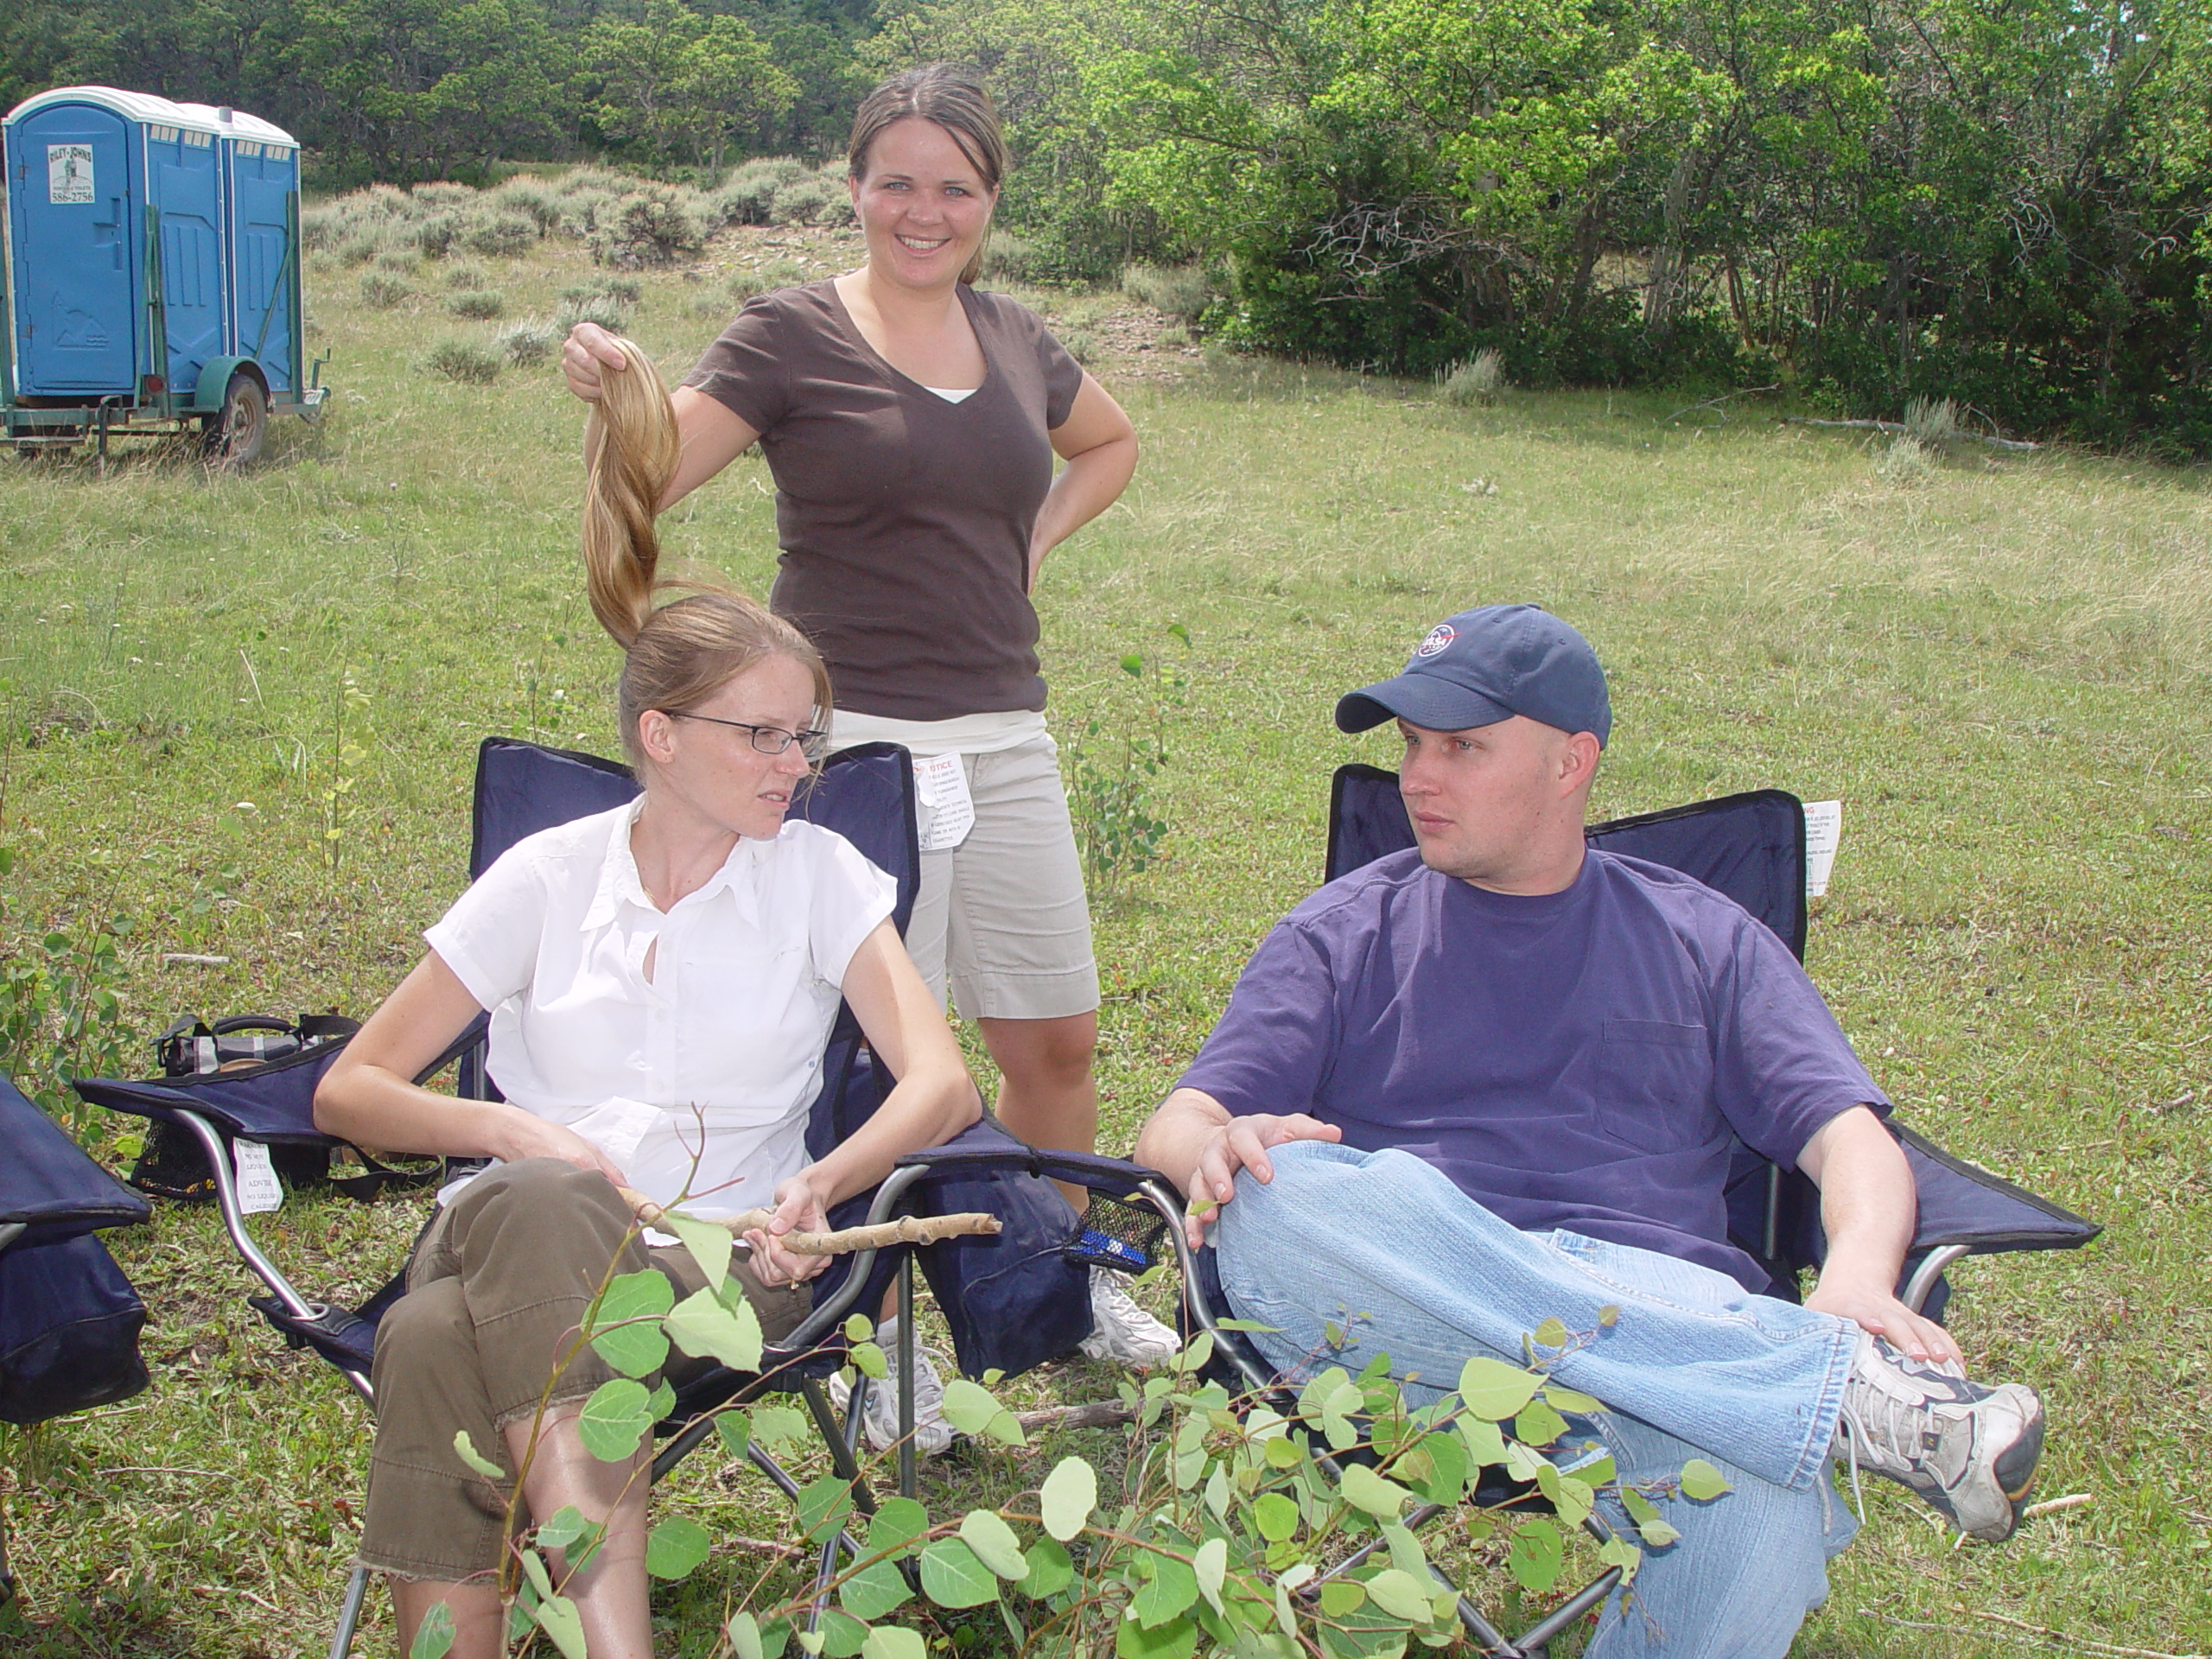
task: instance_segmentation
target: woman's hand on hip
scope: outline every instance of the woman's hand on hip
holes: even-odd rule
[[[781,1247],[781,1236],[793,1231],[828,1231],[827,1209],[832,1198],[829,1185],[818,1166],[810,1166],[779,1184],[774,1193],[774,1215],[766,1228],[751,1230],[744,1236],[752,1248],[751,1267],[756,1278],[765,1286],[776,1287],[800,1282],[823,1273],[830,1262],[827,1256],[795,1255]]]
[[[595,322],[582,321],[571,329],[563,346],[562,366],[569,388],[575,396],[588,403],[596,403],[602,397],[602,376],[607,370],[627,372],[627,363],[613,334]]]

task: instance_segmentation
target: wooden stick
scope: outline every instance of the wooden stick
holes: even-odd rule
[[[1782,423],[1821,428],[1871,430],[1896,435],[1910,434],[1910,429],[1905,423],[1868,419],[1840,420],[1802,417],[1784,417]],[[2041,448],[2036,442],[2012,440],[1958,429],[1948,435],[1957,439],[1981,443],[2012,451],[2034,451]]]
[[[899,1243],[929,1243],[953,1236],[995,1235],[1002,1230],[999,1218],[986,1212],[965,1212],[934,1217],[903,1217],[893,1221],[821,1233],[795,1230],[777,1240],[785,1250],[798,1255],[830,1255],[879,1248]],[[726,1217],[699,1217],[736,1235],[766,1227],[774,1216],[772,1210],[756,1207]],[[660,1224],[669,1211],[635,1189],[617,1187],[619,1192],[641,1223],[650,1227]]]

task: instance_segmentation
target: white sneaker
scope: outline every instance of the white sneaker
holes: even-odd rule
[[[2012,1533],[2034,1475],[2044,1438],[2044,1409],[2034,1390],[2014,1382],[1986,1387],[1964,1379],[1958,1366],[1911,1359],[1875,1336],[1862,1332],[1838,1426],[1838,1452],[1857,1470],[1866,1469],[1906,1485],[1964,1532],[1989,1542],[2001,1541]]]
[[[1173,1330],[1142,1309],[1127,1293],[1122,1275],[1093,1265],[1090,1274],[1090,1295],[1093,1318],[1093,1332],[1079,1344],[1081,1352],[1090,1358],[1139,1368],[1160,1363],[1179,1351],[1183,1343]]]
[[[897,1447],[899,1438],[896,1342],[899,1326],[896,1317],[880,1322],[874,1338],[889,1363],[889,1374],[884,1380],[871,1382],[863,1410],[864,1437],[874,1450],[885,1452]],[[914,1352],[915,1397],[913,1444],[918,1457],[937,1457],[950,1449],[956,1432],[943,1413],[944,1387],[926,1347],[917,1343]],[[842,1373],[830,1380],[829,1390],[833,1404],[841,1414],[846,1409],[851,1388]]]

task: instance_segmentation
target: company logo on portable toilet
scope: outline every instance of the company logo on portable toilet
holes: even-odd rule
[[[72,143],[48,144],[48,200],[54,205],[92,204],[95,199],[93,151],[90,144]]]

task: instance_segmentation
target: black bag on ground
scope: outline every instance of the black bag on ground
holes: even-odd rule
[[[154,1044],[163,1077],[258,1072],[294,1063],[310,1052],[349,1039],[359,1023],[333,1013],[303,1015],[290,1023],[275,1016],[248,1014],[208,1023],[188,1015],[173,1023]],[[271,1166],[289,1191],[327,1184],[356,1198],[371,1199],[387,1185],[408,1187],[437,1179],[441,1167],[392,1168],[359,1149],[276,1144],[269,1147]],[[156,1119],[148,1124],[142,1151],[129,1177],[131,1185],[151,1195],[186,1203],[211,1202],[216,1192],[203,1146],[188,1129]]]
[[[0,1421],[22,1425],[130,1397],[146,1387],[149,1377],[138,1352],[138,1335],[147,1316],[144,1306],[97,1236],[86,1233],[51,1243],[20,1244],[0,1252]]]

